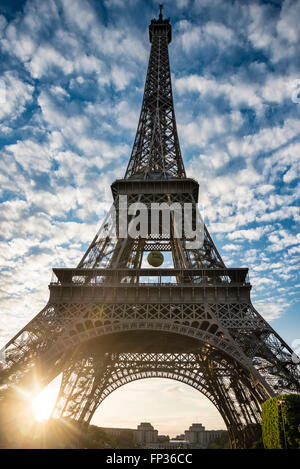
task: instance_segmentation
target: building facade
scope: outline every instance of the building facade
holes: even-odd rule
[[[225,433],[228,432],[225,430],[206,430],[204,426],[200,423],[194,423],[182,434],[173,439],[169,439],[169,436],[158,435],[158,431],[149,423],[141,423],[134,432],[134,440],[138,446],[151,449],[175,449],[186,448],[203,449],[207,448],[209,443],[215,440]]]
[[[189,428],[189,429],[185,431],[185,440],[189,442],[193,448],[207,448],[208,444],[212,441],[218,438],[226,432],[226,430],[205,430],[205,428],[202,424],[198,423],[193,423]]]
[[[138,425],[137,430],[135,430],[134,435],[134,440],[137,445],[143,447],[152,444],[158,443],[159,440],[158,435],[158,431],[154,429],[154,428],[151,424],[151,423],[146,422],[142,422],[142,423]]]

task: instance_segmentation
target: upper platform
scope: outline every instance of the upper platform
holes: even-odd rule
[[[251,286],[248,276],[248,269],[244,268],[218,269],[170,269],[166,268],[148,269],[55,269],[53,271],[53,277],[49,286],[50,292],[50,300],[55,303],[66,303],[123,304],[142,304],[146,303],[159,304],[183,303],[187,304],[230,303],[241,302],[250,303],[250,294]]]
[[[161,12],[158,19],[153,19],[151,20],[151,24],[149,26],[149,39],[152,44],[152,42],[154,37],[157,36],[166,36],[167,34],[168,39],[168,43],[170,43],[172,39],[172,28],[170,24],[170,20],[169,18],[163,19]]]
[[[248,268],[200,269],[149,268],[133,269],[123,268],[112,269],[108,268],[96,269],[90,269],[54,268],[53,271],[54,276],[51,282],[52,285],[71,285],[102,286],[104,281],[109,285],[119,285],[124,282],[130,282],[129,279],[138,278],[139,282],[131,284],[131,286],[139,287],[148,282],[155,287],[158,284],[162,285],[165,283],[177,285],[179,277],[184,285],[185,283],[202,286],[212,285],[217,286],[225,285],[229,286],[240,286],[249,285]]]
[[[198,182],[191,178],[176,178],[164,179],[160,178],[156,179],[136,179],[132,178],[130,179],[118,179],[112,183],[111,188],[114,200],[115,200],[118,195],[151,194],[191,194],[195,202],[198,202],[199,186]]]

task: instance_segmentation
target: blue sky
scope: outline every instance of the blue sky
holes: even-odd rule
[[[0,288],[0,337],[2,345],[45,306],[52,266],[75,266],[95,234],[111,202],[110,185],[115,178],[123,176],[131,151],[140,109],[150,47],[147,26],[158,10],[156,2],[139,0],[48,0],[0,1],[0,224],[1,283]],[[200,184],[201,209],[210,232],[228,266],[249,266],[253,304],[291,346],[300,336],[299,304],[299,274],[300,236],[299,231],[300,105],[296,90],[300,87],[299,23],[300,0],[284,1],[169,0],[164,2],[165,15],[170,16],[173,27],[173,42],[169,45],[176,115],[182,152],[188,175],[197,178]],[[177,425],[178,433],[190,425],[192,416],[201,419],[192,399],[186,411],[186,422]],[[207,412],[201,411],[202,420],[211,428],[221,426],[208,404]],[[186,395],[186,403],[192,390],[173,382],[174,403],[179,396]],[[135,416],[129,411],[123,426],[145,419],[140,407]],[[149,398],[149,384],[142,382],[129,385],[143,394],[144,400]],[[131,391],[124,388],[107,399],[129,399]],[[155,385],[169,398],[169,383],[158,380]],[[162,413],[162,404],[158,404],[157,419]],[[114,423],[107,414],[106,424]]]

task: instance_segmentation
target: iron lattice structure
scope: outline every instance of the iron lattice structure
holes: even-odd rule
[[[130,160],[128,166],[125,177],[143,179],[155,174],[162,178],[179,177],[185,177],[185,171],[182,159],[177,131],[173,101],[169,60],[168,45],[171,40],[171,26],[168,21],[160,17],[158,21],[153,20],[149,30],[150,40],[152,44],[141,112],[137,131]]]
[[[186,176],[179,146],[173,103],[168,48],[171,38],[171,24],[159,14],[159,18],[151,21],[149,29],[151,50],[141,114],[131,156],[124,179],[117,180],[112,184],[113,206],[84,256],[75,269],[53,269],[49,302],[42,311],[19,332],[4,348],[5,360],[0,375],[2,408],[17,399],[16,389],[33,392],[41,389],[62,372],[61,387],[53,413],[53,417],[69,417],[88,425],[99,403],[115,389],[133,380],[149,377],[164,377],[181,381],[192,386],[208,397],[220,412],[228,429],[233,447],[247,447],[255,438],[260,425],[260,406],[265,399],[280,392],[299,392],[299,367],[293,362],[291,349],[253,307],[250,297],[251,286],[248,277],[248,269],[227,268],[204,225],[201,234],[203,242],[199,248],[187,249],[185,237],[175,237],[174,214],[170,214],[171,226],[170,234],[163,233],[160,223],[157,233],[148,232],[143,236],[123,238],[116,228],[116,221],[125,216],[120,201],[125,194],[129,204],[142,202],[147,208],[154,204],[191,203],[195,218],[199,184]],[[172,253],[173,268],[149,269],[142,267],[143,253],[158,250]],[[127,223],[132,220],[126,211]]]

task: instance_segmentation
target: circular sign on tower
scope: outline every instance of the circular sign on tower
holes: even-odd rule
[[[154,251],[149,253],[147,259],[149,264],[154,267],[158,267],[161,266],[164,260],[164,258],[163,254],[159,251]]]

